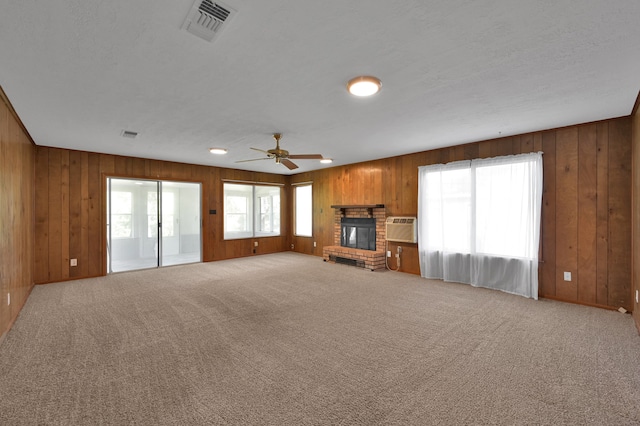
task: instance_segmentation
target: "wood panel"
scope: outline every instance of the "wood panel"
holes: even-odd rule
[[[597,303],[596,292],[597,228],[597,130],[596,123],[578,127],[578,194],[578,266],[577,273],[578,301],[591,304]]]
[[[577,300],[577,275],[578,217],[578,127],[571,127],[558,130],[556,134],[556,262],[556,296],[562,299],[571,300]],[[565,271],[571,274],[571,281],[565,281],[564,276]]]
[[[632,298],[633,314],[638,331],[640,334],[640,234],[640,94],[639,92],[632,114],[632,257],[632,281],[633,285],[631,297]],[[636,300],[636,294],[637,296],[639,300]]]
[[[34,282],[48,282],[49,232],[48,197],[41,196],[36,198],[34,203],[35,227],[34,231],[40,244],[34,244]],[[43,194],[48,194],[49,190],[48,169],[49,159],[48,150],[38,148],[36,151],[36,172],[35,179],[39,184],[39,191]]]
[[[88,210],[82,210],[81,215],[88,224],[88,240],[81,243],[77,249],[87,251],[87,275],[84,277],[100,276],[106,273],[106,261],[103,257],[106,249],[102,241],[103,236],[106,231],[106,223],[103,229],[103,221],[107,218],[102,215],[103,203],[103,178],[100,169],[100,154],[90,152],[86,158],[83,157],[83,164],[86,160],[87,176],[88,198],[88,204],[82,206]],[[36,200],[38,199],[37,192],[36,194]],[[80,277],[83,275],[78,275],[75,277]],[[81,167],[85,167],[84,163]]]
[[[609,124],[609,163],[608,172],[609,223],[608,290],[608,305],[616,307],[622,307],[631,310],[630,300],[631,290],[631,241],[630,237],[631,225],[631,165],[630,161],[631,155],[631,124],[630,120],[612,120]]]
[[[608,264],[609,242],[609,210],[608,203],[609,199],[608,192],[608,170],[609,166],[608,157],[609,144],[608,131],[609,127],[607,122],[602,122],[597,124],[597,200],[596,212],[597,220],[596,230],[597,234],[596,247],[597,252],[596,265],[596,303],[600,305],[608,305]]]
[[[17,317],[33,286],[33,274],[34,252],[33,240],[34,232],[34,208],[33,203],[35,163],[35,146],[0,86],[0,343]]]
[[[541,219],[541,247],[540,252],[542,253],[539,272],[539,295],[545,297],[556,297],[556,291],[556,184],[556,132],[543,132],[542,137],[543,165],[543,193]]]

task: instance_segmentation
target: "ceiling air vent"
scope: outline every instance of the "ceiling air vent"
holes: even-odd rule
[[[122,129],[121,136],[127,138],[132,138],[132,139],[137,137],[138,133],[133,131],[123,130]]]
[[[228,22],[234,15],[237,12],[223,3],[210,0],[196,0],[184,22],[182,28],[195,35],[207,41],[212,41],[215,35],[219,34],[223,28],[223,24]]]

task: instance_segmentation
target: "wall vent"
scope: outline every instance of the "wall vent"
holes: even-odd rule
[[[196,0],[192,7],[181,28],[207,41],[212,41],[214,37],[220,33],[224,27],[236,13],[235,10],[223,3],[210,0]]]
[[[138,133],[133,131],[123,130],[122,129],[121,136],[127,138],[132,138],[132,139],[137,137]]]
[[[417,243],[417,219],[414,217],[388,217],[386,220],[386,240],[390,241],[412,243]]]

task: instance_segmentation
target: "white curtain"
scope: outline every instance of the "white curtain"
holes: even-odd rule
[[[538,255],[542,192],[542,153],[526,154],[419,167],[419,191],[418,206],[419,250],[421,273],[423,277],[470,284],[474,286],[491,288],[536,299],[538,295]]]

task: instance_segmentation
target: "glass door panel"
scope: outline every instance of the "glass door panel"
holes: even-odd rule
[[[153,233],[149,234],[149,229],[155,229],[157,235],[157,216],[158,208],[157,203],[149,205],[148,193],[158,193],[158,182],[152,181],[109,178],[108,207],[108,250],[109,272],[117,272],[158,267],[158,239]],[[148,214],[149,210],[155,210],[155,216]]]
[[[201,261],[201,222],[200,183],[171,182],[163,181],[162,186],[162,265],[170,265],[199,262]]]

